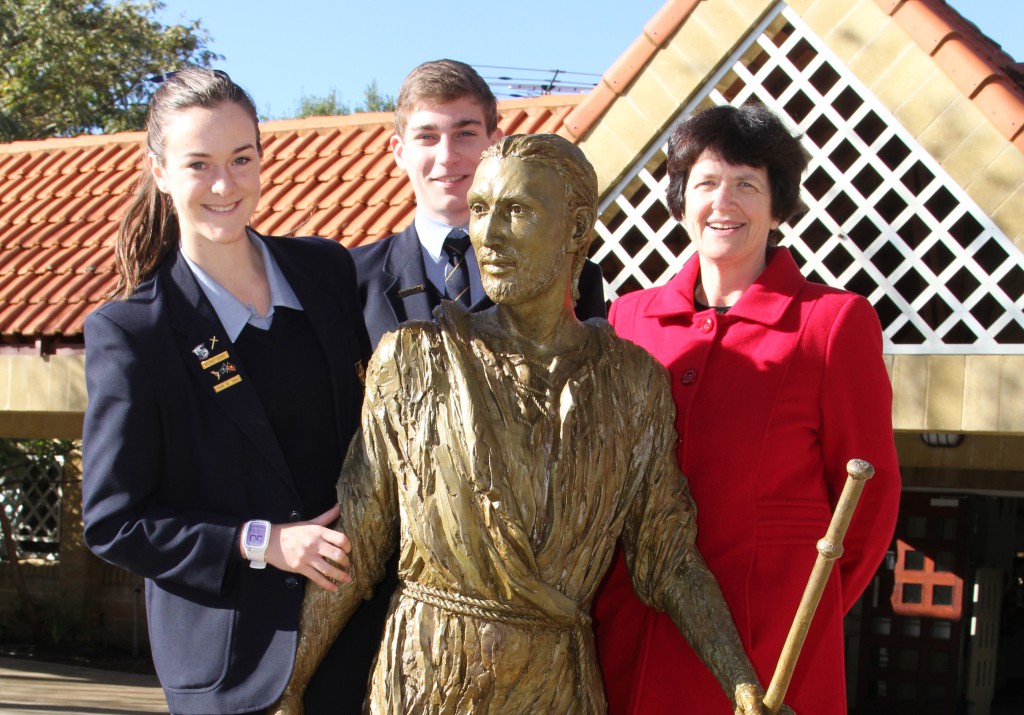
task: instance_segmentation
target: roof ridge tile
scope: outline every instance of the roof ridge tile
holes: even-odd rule
[[[1024,73],[1014,76],[1016,62],[975,25],[942,0],[875,0],[876,4],[902,27],[920,47],[928,53],[938,66],[967,98],[973,101],[1004,137],[1016,143],[1024,131]]]

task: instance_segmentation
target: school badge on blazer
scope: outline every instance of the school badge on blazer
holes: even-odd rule
[[[226,349],[214,354],[215,347],[220,340],[215,334],[209,340],[199,344],[192,348],[191,352],[200,362],[200,366],[210,379],[211,386],[215,393],[219,393],[226,389],[242,382],[242,377],[238,374],[237,367],[229,360],[230,356]]]

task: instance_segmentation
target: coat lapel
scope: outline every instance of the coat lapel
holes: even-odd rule
[[[394,238],[383,266],[383,272],[386,279],[385,283],[384,294],[394,313],[396,325],[410,320],[429,320],[438,302],[436,291],[428,280],[423,263],[419,240],[413,223]]]
[[[479,312],[494,306],[493,302],[488,296],[484,295],[470,307],[470,312]]]
[[[241,430],[290,488],[294,488],[289,470],[261,403],[248,376],[215,312],[179,251],[175,251],[168,259],[169,265],[161,271],[168,296],[172,324],[178,336],[182,358],[199,384],[199,391],[208,393],[214,402]]]
[[[776,247],[770,250],[767,266],[737,302],[728,311],[729,319],[743,319],[770,325],[779,322],[806,281],[787,248]],[[677,274],[661,289],[656,291],[654,296],[644,309],[644,315],[655,318],[662,318],[695,313],[694,290],[700,271],[699,256],[695,253]]]
[[[663,288],[655,291],[655,295],[643,311],[646,316],[656,318],[662,318],[694,313],[695,308],[693,300],[695,283],[699,274],[699,256],[695,253],[684,265],[677,274],[668,281]]]
[[[343,450],[347,445],[347,437],[354,429],[354,424],[346,427],[348,415],[357,413],[350,409],[346,399],[360,378],[354,379],[352,375],[361,376],[365,369],[361,347],[345,337],[357,334],[355,330],[342,330],[342,326],[349,326],[363,320],[362,313],[353,313],[343,301],[332,299],[323,282],[325,278],[323,267],[294,260],[293,254],[282,245],[288,239],[263,238],[296,295],[323,350],[331,375],[339,442]],[[335,281],[342,276],[331,276]]]

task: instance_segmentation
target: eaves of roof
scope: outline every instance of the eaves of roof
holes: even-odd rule
[[[1024,63],[1016,61],[970,22],[942,0],[875,0],[879,7],[894,19],[936,63],[1002,134],[1024,152]]]
[[[881,10],[893,18],[956,84],[1004,136],[1024,151],[1024,62],[1017,61],[943,0],[874,0]],[[658,50],[664,47],[700,4],[702,0],[668,0],[645,26],[641,34],[606,72],[597,86],[565,121],[565,135],[578,142],[585,138],[616,99],[622,95],[644,69]]]
[[[79,340],[86,315],[109,297],[116,283],[112,246],[122,211],[134,191],[143,154],[143,133],[136,132],[0,144],[0,334],[4,343],[25,344],[42,336],[50,340]],[[416,204],[406,176],[395,165],[388,143],[393,131],[392,113],[367,113],[355,115],[274,121],[260,125],[265,157],[262,166],[263,195],[252,225],[260,232],[277,235],[322,235],[352,246],[401,230],[410,220]],[[548,96],[500,102],[498,123],[505,133],[558,132],[581,97]]]

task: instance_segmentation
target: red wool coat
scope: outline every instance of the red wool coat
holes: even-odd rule
[[[698,507],[698,546],[720,583],[745,646],[763,685],[768,686],[817,553],[814,545],[824,534],[846,478],[845,462],[854,457],[871,461],[876,474],[866,487],[807,638],[785,701],[800,715],[846,713],[842,618],[870,581],[890,543],[897,516],[900,480],[891,424],[891,387],[883,363],[880,325],[873,309],[864,298],[805,280],[787,249],[773,249],[766,270],[733,307],[721,316],[712,309],[697,312],[692,301],[700,266],[696,255],[667,285],[626,295],[613,303],[609,318],[619,335],[644,347],[669,369],[677,412],[678,458]],[[732,712],[727,697],[668,617],[645,606],[634,595],[620,550],[594,608],[597,643],[612,715],[721,715]]]

